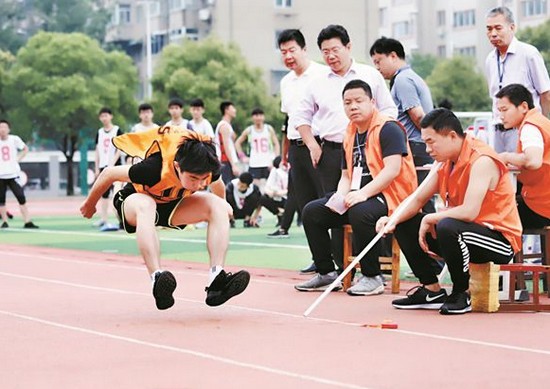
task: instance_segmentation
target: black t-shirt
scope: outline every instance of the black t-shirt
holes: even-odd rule
[[[132,183],[144,185],[151,187],[158,183],[161,179],[162,163],[162,157],[160,152],[154,153],[144,160],[130,167],[129,172],[129,176]],[[220,173],[213,175],[212,182],[216,181],[220,177]]]
[[[383,126],[380,132],[380,145],[383,158],[393,155],[398,155],[407,156],[407,139],[405,134],[401,127],[394,121],[388,121]],[[367,132],[361,134],[357,133],[354,142],[352,162],[353,160],[353,166],[361,166],[363,170],[361,183],[361,187],[363,187],[373,180],[373,178],[367,164],[367,160],[368,156],[365,156],[365,144],[367,137]],[[347,163],[344,150],[342,152],[342,168],[343,170],[347,169]]]

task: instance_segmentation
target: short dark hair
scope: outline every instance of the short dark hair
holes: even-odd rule
[[[251,173],[247,172],[243,172],[239,177],[239,181],[248,185],[250,185],[253,181],[253,177]]]
[[[215,176],[220,174],[220,163],[218,159],[215,146],[211,140],[203,140],[192,138],[188,139],[185,139],[179,146],[175,156],[175,161],[179,164],[181,171],[198,174],[212,173]]]
[[[179,98],[175,97],[177,98],[172,98],[169,100],[168,107],[174,106],[178,106],[181,108],[183,108],[184,104],[183,100]]]
[[[452,110],[453,106],[453,104],[451,100],[447,98],[443,98],[443,99],[439,101],[438,106],[439,107],[444,108],[448,108],[446,109]]]
[[[450,110],[446,108],[436,108],[431,111],[425,115],[420,124],[421,128],[426,128],[431,127],[438,133],[453,131],[457,133],[460,137],[464,137],[464,133],[460,122],[456,115]]]
[[[279,48],[282,44],[290,41],[294,41],[303,49],[306,45],[305,39],[303,35],[299,29],[286,29],[281,32],[278,36],[278,46]]]
[[[205,105],[203,100],[199,98],[194,98],[196,99],[191,100],[190,105],[190,107],[200,107],[204,108],[205,106]]]
[[[356,79],[349,81],[344,87],[342,93],[342,97],[347,90],[354,89],[363,89],[368,97],[372,99],[373,95],[372,94],[372,90],[369,84],[362,80],[358,79]]]
[[[8,120],[4,119],[0,119],[0,123],[4,123],[8,125],[8,127],[11,127],[10,122]]]
[[[251,113],[251,116],[258,115],[264,115],[264,111],[260,108],[258,107],[254,109],[253,109]]]
[[[512,104],[517,107],[524,102],[528,103],[527,104],[529,109],[535,108],[532,95],[526,87],[520,84],[509,84],[498,91],[495,97],[500,98],[507,97]]]
[[[281,156],[278,156],[274,158],[272,163],[274,168],[279,168],[282,158],[281,160]]]
[[[147,103],[143,103],[138,106],[138,113],[143,112],[141,111],[149,110],[153,111],[153,108],[151,104]]]
[[[107,107],[102,107],[99,111],[98,115],[102,115],[100,114],[106,113],[111,115],[113,114],[111,109]]]
[[[388,55],[395,51],[397,56],[401,59],[405,60],[405,52],[402,44],[397,40],[392,38],[388,38],[383,36],[374,42],[370,49],[370,56],[373,56],[375,54],[381,54]]]
[[[350,41],[350,39],[347,30],[343,26],[339,25],[333,25],[331,24],[320,31],[317,40],[318,47],[320,48],[323,41],[335,38],[338,38],[345,47]]]
[[[223,117],[223,114],[224,116],[226,110],[229,106],[234,105],[231,101],[223,101],[220,105],[220,111]]]

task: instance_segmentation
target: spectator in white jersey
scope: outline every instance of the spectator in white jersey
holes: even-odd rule
[[[168,111],[171,118],[165,125],[170,126],[176,126],[192,130],[193,129],[191,125],[189,120],[183,118],[184,106],[184,102],[179,98],[172,98],[168,104]]]
[[[98,129],[95,141],[96,145],[95,154],[95,174],[96,179],[104,169],[111,166],[117,166],[121,164],[121,154],[120,150],[116,149],[112,142],[113,138],[122,134],[121,129],[112,123],[113,115],[112,110],[107,107],[102,107],[99,112],[99,119],[103,126]],[[103,194],[100,200],[100,213],[99,211],[100,220],[93,225],[99,227],[102,231],[113,230],[117,230],[118,226],[109,225],[108,221],[110,204],[110,196],[113,191],[113,185],[111,185]]]
[[[144,132],[160,126],[153,122],[154,112],[153,108],[150,104],[146,103],[141,103],[138,108],[138,113],[140,122],[134,125],[131,130],[132,133],[137,133]]]
[[[205,105],[202,99],[197,98],[190,101],[190,111],[192,116],[192,120],[190,122],[193,130],[198,133],[204,135],[214,138],[214,133],[213,128],[211,124],[208,120],[203,117],[205,110]]]
[[[24,220],[24,228],[39,228],[30,219],[23,188],[18,184],[17,179],[21,172],[19,162],[24,158],[29,149],[19,136],[14,135],[10,135],[10,123],[6,120],[0,120],[0,153],[1,157],[0,170],[0,212],[2,220],[1,228],[8,228],[8,217],[6,207],[6,192],[9,187],[19,203],[21,213]]]
[[[253,124],[245,129],[237,139],[235,145],[238,157],[243,162],[249,165],[249,171],[252,175],[255,183],[263,194],[263,188],[268,177],[273,158],[280,154],[280,146],[275,132],[272,126],[265,123],[265,116],[264,111],[260,108],[255,108],[251,113]],[[243,152],[242,144],[245,140],[248,142],[250,150],[249,157]]]

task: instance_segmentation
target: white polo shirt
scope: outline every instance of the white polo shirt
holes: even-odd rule
[[[345,113],[342,96],[343,87],[351,80],[360,79],[368,83],[371,88],[376,107],[382,114],[396,119],[398,111],[385,81],[380,73],[374,67],[353,61],[351,67],[343,77],[334,73],[330,68],[310,83],[298,107],[296,114],[296,127],[307,125],[318,128],[320,137],[325,140],[342,143],[349,120]]]
[[[515,83],[523,85],[531,92],[535,106],[540,109],[540,95],[545,92],[550,90],[550,79],[543,59],[537,48],[529,44],[519,41],[515,36],[508,48],[505,58],[501,59],[497,49],[492,50],[487,56],[485,64],[485,72],[490,96],[493,102],[493,117],[496,122],[501,123],[499,112],[497,108],[495,95],[504,86]]]
[[[299,139],[300,135],[295,124],[295,113],[301,100],[307,88],[307,86],[317,75],[324,74],[327,70],[329,68],[314,61],[310,61],[310,64],[306,70],[299,76],[293,71],[291,71],[283,77],[280,83],[281,103],[281,111],[289,116],[289,120],[287,128],[287,137],[291,140]],[[314,126],[312,129],[314,135],[318,135],[318,130]]]

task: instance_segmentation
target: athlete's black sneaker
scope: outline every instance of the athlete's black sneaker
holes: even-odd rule
[[[30,221],[24,224],[24,228],[29,229],[36,229],[40,228],[31,221]]]
[[[445,302],[448,296],[446,290],[442,289],[437,292],[433,292],[427,289],[422,285],[410,289],[407,293],[407,297],[395,300],[392,303],[393,307],[400,309],[440,309]]]
[[[452,292],[446,300],[444,304],[440,307],[439,313],[445,315],[462,314],[467,313],[472,311],[471,303],[471,298],[469,292],[457,292],[459,293]]]
[[[210,306],[218,306],[223,304],[231,298],[243,292],[246,288],[250,280],[250,274],[246,271],[242,270],[234,274],[225,272],[223,269],[216,277],[210,285],[211,286],[204,288],[207,293],[206,304]]]
[[[9,228],[9,224],[7,222],[3,222],[0,228]]]
[[[159,310],[164,310],[169,308],[173,306],[175,301],[174,302],[173,293],[177,286],[176,280],[174,276],[171,272],[167,271],[161,271],[163,272],[156,273],[153,288],[153,295],[155,299],[156,305]]]
[[[13,219],[14,215],[13,217],[13,213],[12,215],[9,211],[7,211],[7,215],[8,219],[11,219],[9,220]]]

